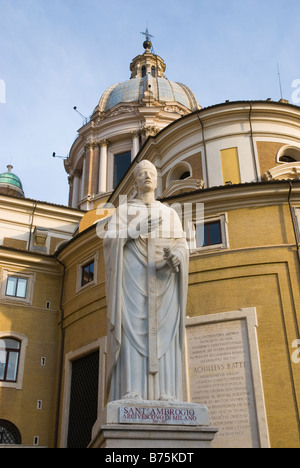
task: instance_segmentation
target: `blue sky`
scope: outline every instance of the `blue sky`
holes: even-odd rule
[[[107,87],[130,78],[129,64],[134,57],[142,52],[143,36],[139,33],[145,30],[147,24],[153,36],[154,51],[166,61],[166,76],[171,80],[184,83],[190,87],[203,107],[229,100],[281,99],[276,65],[279,61],[284,99],[292,100],[292,82],[300,78],[299,46],[300,42],[300,0],[180,0],[57,0],[0,0],[0,172],[5,172],[7,164],[12,163],[16,174],[22,179],[26,197],[61,204],[68,204],[68,184],[62,161],[51,157],[54,151],[59,155],[67,155],[83,120],[72,108],[76,105],[82,114],[89,116]],[[5,104],[3,100],[3,83],[5,83]]]

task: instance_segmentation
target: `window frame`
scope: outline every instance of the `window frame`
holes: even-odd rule
[[[107,337],[105,336],[85,346],[74,351],[71,351],[65,355],[64,391],[62,405],[62,415],[60,439],[60,447],[67,449],[69,420],[70,401],[71,395],[72,373],[72,362],[93,352],[99,350],[99,371],[98,394],[98,419],[100,416],[105,406],[105,378],[101,378],[105,375],[106,364],[107,342]],[[94,427],[96,428],[97,422]]]
[[[76,294],[96,285],[98,280],[98,268],[99,256],[99,252],[96,252],[95,254],[78,263],[77,266],[77,273],[76,290]],[[91,264],[94,263],[94,271],[93,280],[88,282],[84,284],[82,284],[83,274],[83,268]]]
[[[95,267],[95,262],[93,258],[92,260],[85,264],[86,265],[81,266],[81,287],[84,287],[94,281]],[[87,271],[88,277],[86,280],[84,276]],[[93,266],[92,270],[91,270],[90,266]],[[92,279],[90,279],[91,275],[92,273]]]
[[[0,300],[6,303],[16,303],[28,305],[32,305],[34,289],[34,287],[36,280],[36,273],[25,273],[18,271],[11,270],[3,268],[0,272],[0,279],[2,284],[0,288]],[[21,297],[14,295],[7,295],[8,282],[11,277],[19,279],[27,280],[26,293],[26,297]]]
[[[19,430],[11,421],[4,419],[0,419],[0,447],[0,449],[2,445],[6,446],[9,445],[13,446],[22,444],[22,438],[21,434]],[[7,439],[3,441],[3,434],[5,434],[4,438]],[[3,430],[2,432],[1,430],[2,428]]]
[[[283,164],[291,164],[299,163],[300,161],[300,147],[298,147],[294,145],[283,145],[279,150],[276,156],[276,163]],[[294,159],[294,161],[282,161],[281,158],[283,157],[289,157]]]
[[[242,181],[241,167],[239,149],[237,146],[232,147],[220,149],[220,155],[222,174],[223,185],[233,185],[240,184]]]
[[[113,170],[112,184],[114,190],[120,183],[124,177],[129,168],[131,164],[132,154],[131,150],[127,150],[122,152],[114,153],[113,156],[113,165],[112,172]],[[119,180],[118,174],[116,170],[117,164],[117,160],[122,160],[122,158],[126,158],[125,157],[129,159],[129,163],[127,168]]]
[[[20,342],[19,355],[17,373],[15,381],[0,380],[0,387],[12,388],[20,390],[22,389],[24,372],[26,353],[28,342],[28,337],[19,333],[11,331],[0,331],[0,340],[5,339],[11,339]]]
[[[228,231],[228,218],[227,213],[223,213],[214,217],[208,217],[200,220],[194,219],[189,222],[189,233],[190,231],[189,239],[190,253],[193,254],[205,253],[222,249],[230,249]],[[216,223],[216,221],[220,223],[221,242],[219,243],[199,246],[197,239],[197,226],[203,225],[206,226],[210,224]]]
[[[172,182],[177,181],[178,183],[178,181],[182,182],[192,178],[193,174],[193,171],[191,166],[190,163],[185,160],[182,160],[168,171],[166,182],[166,189],[170,186]],[[185,179],[181,179],[182,175],[188,172],[189,172],[189,176]]]
[[[206,236],[208,243],[206,244],[204,243],[203,246],[201,247],[207,247],[219,245],[223,243],[222,238],[222,233],[221,220],[219,219],[214,221],[204,222],[204,231],[205,229],[204,236],[204,241],[205,242],[205,236]],[[218,237],[220,240],[220,242],[213,242],[211,238],[211,233],[209,227],[209,226],[213,226],[211,225],[217,225],[218,227]],[[198,245],[197,240],[197,228],[196,231],[196,242]],[[198,223],[194,225],[196,226],[196,227],[202,224]]]
[[[27,295],[28,285],[28,278],[20,276],[14,275],[8,275],[6,282],[6,290],[5,295],[8,297],[16,298],[21,299],[26,299]],[[26,281],[25,294],[26,295],[18,295],[18,287],[19,281]],[[15,279],[16,281],[16,283],[14,287],[14,294],[8,294],[8,289],[9,283],[11,279]]]
[[[4,337],[0,338],[0,353],[3,351],[6,353],[4,365],[4,371],[3,378],[2,380],[0,376],[0,382],[16,383],[18,379],[18,375],[19,365],[21,350],[21,342],[15,338],[9,337]],[[14,369],[15,379],[8,379],[7,376],[9,369],[10,355],[13,353],[17,354],[17,357],[16,364]],[[6,340],[10,340],[14,341],[19,344],[19,348],[14,348],[5,346],[4,350],[2,349],[1,345],[1,341],[5,341]]]

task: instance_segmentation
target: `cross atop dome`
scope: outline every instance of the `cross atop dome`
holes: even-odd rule
[[[143,46],[147,53],[148,52],[149,52],[152,46],[152,44],[150,38],[151,38],[155,37],[149,33],[148,26],[147,27],[145,32],[142,32],[140,33],[146,37],[146,39],[143,44]]]

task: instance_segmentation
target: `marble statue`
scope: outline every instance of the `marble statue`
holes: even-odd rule
[[[109,401],[124,399],[175,401],[182,401],[182,354],[184,343],[185,320],[188,278],[188,247],[180,219],[176,211],[154,199],[157,185],[157,170],[151,162],[144,160],[136,165],[134,172],[137,195],[136,199],[120,205],[113,215],[104,238],[104,254],[106,270],[106,284],[108,308],[108,383]]]

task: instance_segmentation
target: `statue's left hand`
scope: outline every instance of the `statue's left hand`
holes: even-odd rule
[[[164,251],[164,258],[174,273],[179,271],[180,261],[178,255],[174,252],[170,250],[171,249],[167,247],[163,249]]]

